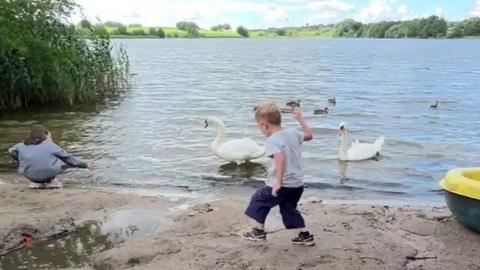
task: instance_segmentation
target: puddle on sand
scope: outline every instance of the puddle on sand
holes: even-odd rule
[[[165,208],[161,211],[152,209],[123,209],[113,213],[106,218],[102,225],[102,230],[104,234],[108,234],[115,243],[121,242],[128,238],[140,238],[148,234],[157,232],[165,228],[167,224],[167,220],[165,216]]]
[[[31,247],[25,247],[11,252],[0,258],[0,269],[8,270],[21,269],[49,269],[68,268],[74,266],[86,266],[90,261],[91,256],[114,246],[108,235],[103,234],[101,228],[98,224],[92,222],[79,227],[73,232],[63,235],[58,238],[36,243],[33,243]]]
[[[57,269],[77,267],[84,267],[90,265],[92,256],[111,248],[129,238],[140,238],[150,233],[154,233],[164,229],[167,223],[165,216],[165,209],[161,210],[139,209],[123,209],[109,215],[103,222],[99,222],[89,221],[78,227],[75,231],[61,235],[57,238],[43,241],[35,242],[29,247],[24,247],[0,257],[0,269],[6,270],[27,269]]]

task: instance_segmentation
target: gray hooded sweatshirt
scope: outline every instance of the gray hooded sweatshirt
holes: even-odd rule
[[[10,155],[19,162],[18,172],[31,181],[36,182],[43,182],[51,180],[59,174],[64,163],[72,167],[87,168],[88,166],[86,162],[71,155],[50,140],[48,139],[37,145],[27,145],[23,143],[19,143],[8,150]]]

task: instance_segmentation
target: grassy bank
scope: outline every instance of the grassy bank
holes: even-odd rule
[[[249,30],[250,38],[333,38],[335,35],[335,30],[332,26],[328,28],[317,29],[297,28],[287,28],[284,34],[280,35],[274,31],[264,30]],[[114,38],[158,38],[158,36],[150,34],[150,29],[153,28],[157,29],[160,27],[126,27],[127,34],[119,35],[116,27],[105,27],[106,31]],[[201,29],[199,32],[199,38],[243,38],[235,31],[214,31]],[[162,27],[165,34],[165,38],[187,38],[189,37],[187,32],[173,27]]]
[[[157,29],[161,27],[126,27],[127,35],[119,35],[117,32],[117,28],[113,27],[106,27],[107,32],[113,37],[117,38],[134,37],[158,37],[149,33],[151,28]],[[199,37],[202,38],[242,38],[237,32],[233,31],[219,31],[203,30],[199,30]],[[172,27],[162,27],[165,34],[165,38],[187,38],[188,36],[187,31],[182,30]]]

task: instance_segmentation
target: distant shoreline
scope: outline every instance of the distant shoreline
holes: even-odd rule
[[[358,38],[350,37],[336,37],[314,36],[273,36],[251,37],[247,38],[243,37],[226,36],[222,36],[189,37],[170,37],[160,38],[156,36],[146,35],[110,35],[110,39],[316,39],[329,40],[333,39],[338,40],[480,40],[480,36],[475,36],[459,38],[430,38],[426,39],[422,38],[376,38],[356,37]]]

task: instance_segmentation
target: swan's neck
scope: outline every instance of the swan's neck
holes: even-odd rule
[[[346,131],[342,133],[341,137],[341,141],[339,153],[339,156],[341,160],[346,160],[347,158],[347,131]]]
[[[224,140],[225,130],[225,125],[224,127],[223,123],[216,123],[216,124],[218,127],[218,132],[216,137],[213,141],[211,145],[211,148],[213,152],[217,152],[218,149]]]

